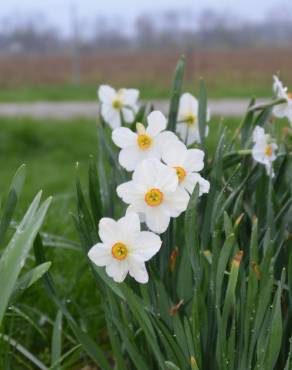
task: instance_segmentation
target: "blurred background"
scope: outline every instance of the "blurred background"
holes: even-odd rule
[[[53,115],[61,111],[60,104],[65,101],[74,101],[73,108],[83,105],[85,113],[90,103],[97,113],[96,91],[99,84],[108,83],[118,87],[134,87],[140,89],[142,99],[169,99],[173,73],[180,53],[186,54],[186,76],[183,89],[196,93],[200,76],[206,80],[207,92],[213,103],[220,99],[244,98],[243,114],[250,97],[267,98],[272,95],[272,74],[279,72],[285,84],[292,86],[292,0],[206,0],[202,1],[186,0],[103,0],[52,0],[48,1],[30,0],[0,1],[0,193],[7,190],[10,180],[18,166],[27,163],[28,178],[23,199],[23,209],[41,187],[46,195],[54,195],[54,200],[45,226],[53,233],[69,236],[77,240],[70,213],[75,211],[75,163],[79,162],[79,175],[82,181],[86,182],[89,154],[96,156],[96,113],[89,117],[82,117],[74,110],[74,116],[57,118]],[[222,114],[226,118],[224,122],[232,133],[242,117],[230,117],[234,113],[227,107],[220,115],[211,109],[212,117],[210,134],[208,139],[211,150]],[[40,110],[40,102],[53,102],[49,111],[36,116]],[[17,109],[28,104],[30,109],[16,116]]]
[[[224,97],[248,97],[252,94],[259,96],[269,96],[271,92],[271,75],[279,71],[287,84],[292,84],[292,3],[288,0],[238,0],[207,0],[203,1],[183,0],[177,1],[169,0],[125,1],[108,0],[104,1],[86,0],[79,1],[65,0],[38,1],[33,0],[12,0],[0,4],[0,101],[23,100],[95,100],[97,85],[105,82],[117,85],[134,86],[141,89],[143,98],[163,98],[168,96],[169,85],[175,64],[180,53],[185,53],[187,58],[187,72],[186,85],[191,88],[198,77],[203,76],[207,82],[209,96],[217,98]]]

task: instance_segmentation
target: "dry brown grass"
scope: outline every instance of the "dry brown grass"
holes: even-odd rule
[[[236,84],[249,87],[261,86],[270,88],[271,82],[271,75],[280,70],[282,76],[286,83],[292,85],[292,48],[290,49],[254,49],[232,50],[197,50],[187,53],[187,81],[194,80],[202,76],[205,78],[210,88],[218,88]],[[107,82],[116,84],[139,85],[159,84],[168,86],[179,55],[177,51],[147,51],[143,52],[112,53],[97,55],[81,56],[81,83],[96,85],[103,82]],[[67,55],[34,55],[30,56],[1,56],[0,61],[0,88],[24,86],[65,84],[71,82],[72,74],[72,58]]]

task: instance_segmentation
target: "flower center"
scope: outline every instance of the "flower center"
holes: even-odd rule
[[[137,142],[139,147],[143,150],[147,149],[151,146],[152,142],[152,138],[149,136],[145,134],[139,134],[137,138]]]
[[[123,260],[127,257],[128,253],[128,249],[126,245],[124,243],[118,242],[112,246],[112,256],[117,259],[119,260]]]
[[[182,182],[184,179],[186,175],[186,170],[185,172],[184,168],[177,166],[178,167],[174,167],[176,171],[176,173],[178,177],[179,182]]]
[[[122,103],[120,99],[114,99],[112,102],[112,106],[113,108],[118,110],[122,108]]]
[[[271,144],[270,144],[266,146],[265,151],[265,155],[269,157],[272,156],[273,152],[273,149]]]
[[[288,92],[287,96],[289,97],[287,98],[292,100],[292,92]]]
[[[197,118],[196,115],[192,114],[193,113],[188,113],[187,115],[186,113],[184,120],[187,124],[191,125],[196,123]]]
[[[149,206],[153,207],[158,206],[162,203],[163,199],[163,194],[160,190],[156,188],[151,188],[145,195],[145,201]]]

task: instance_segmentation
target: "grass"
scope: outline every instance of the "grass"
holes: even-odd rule
[[[56,214],[56,207],[63,207],[57,213],[62,214],[59,220],[54,219],[49,216],[46,224],[52,233],[65,232],[66,236],[72,235],[68,225],[71,224],[69,213],[74,208],[74,183],[76,162],[80,162],[81,172],[81,177],[85,175],[85,169],[90,154],[96,155],[95,122],[79,119],[68,122],[64,121],[34,120],[28,118],[6,119],[2,118],[0,122],[1,126],[0,139],[0,152],[1,180],[0,189],[1,193],[7,188],[15,170],[24,162],[27,166],[27,181],[20,206],[22,208],[27,205],[37,191],[42,188],[45,196],[53,195],[54,199],[51,214]]]
[[[65,84],[63,85],[46,85],[24,86],[17,88],[5,88],[0,89],[0,102],[26,102],[49,101],[95,101],[96,97],[97,85],[92,85],[82,84],[78,86],[76,85]],[[209,88],[210,94],[210,98],[220,99],[221,98],[248,98],[253,94],[259,97],[269,97],[271,94],[271,86],[255,84],[247,82],[244,86],[230,83],[229,84],[218,82]],[[169,86],[161,84],[158,85],[147,83],[132,85],[142,91],[141,98],[144,99],[169,99]],[[197,93],[193,86],[187,86],[186,90],[193,93]]]
[[[45,197],[52,195],[53,200],[42,231],[68,238],[76,244],[79,240],[74,228],[71,213],[76,211],[75,191],[76,161],[80,164],[79,175],[82,182],[87,176],[87,170],[90,154],[95,155],[96,151],[96,136],[95,121],[77,119],[72,121],[33,120],[28,118],[6,119],[1,118],[0,123],[1,127],[0,136],[0,162],[1,174],[0,189],[1,199],[5,197],[10,182],[17,168],[24,162],[27,166],[27,176],[21,200],[17,210],[16,218],[20,219],[29,204],[38,190],[42,189]],[[92,278],[89,270],[84,268],[85,258],[80,259],[80,252],[76,250],[70,250],[57,247],[49,247],[46,252],[49,260],[53,262],[52,269],[58,289],[63,297],[69,296],[84,307],[84,313],[87,314],[86,306],[90,301],[90,307],[95,306],[98,301],[98,292],[91,290]],[[54,320],[56,309],[44,291],[41,282],[31,287],[21,299],[18,306],[21,310],[37,321],[47,316]],[[50,345],[51,326],[46,320],[42,328],[48,340],[40,338],[38,333],[24,320],[17,318],[14,324],[18,331],[17,338],[26,348],[31,349],[42,359],[46,359],[48,349]],[[93,326],[93,330],[98,330],[98,320]],[[35,263],[31,258],[28,267]]]

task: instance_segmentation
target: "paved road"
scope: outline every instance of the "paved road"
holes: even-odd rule
[[[80,116],[80,117],[95,118],[98,113],[98,102],[36,102],[34,103],[0,103],[0,116],[5,117],[30,116],[36,118],[50,118],[67,119]],[[210,100],[209,104],[212,115],[223,116],[240,116],[244,114],[248,105],[248,100],[244,99],[223,99],[219,100]],[[155,101],[154,104],[156,109],[160,110],[167,114],[168,108],[168,102],[164,101]],[[259,103],[263,102],[262,98],[258,102]]]

